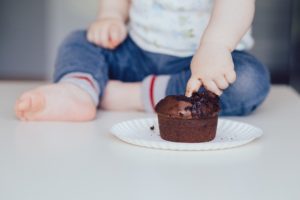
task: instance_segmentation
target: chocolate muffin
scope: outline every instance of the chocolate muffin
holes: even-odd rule
[[[156,105],[155,109],[157,113],[161,138],[169,141],[178,142],[196,143],[197,142],[206,142],[214,139],[216,134],[217,125],[218,119],[218,114],[220,110],[219,97],[213,93],[208,91],[205,91],[201,93],[194,93],[191,97],[187,97],[183,95],[174,95],[168,96],[163,99]]]

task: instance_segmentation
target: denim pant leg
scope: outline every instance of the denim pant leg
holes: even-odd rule
[[[227,88],[221,96],[221,106],[222,108],[221,115],[227,116],[232,115],[237,115],[242,116],[250,114],[253,111],[262,103],[267,96],[269,92],[270,88],[270,75],[268,69],[258,60],[252,55],[246,52],[240,51],[235,51],[232,55],[236,73],[237,77],[236,81],[229,87]]]
[[[94,45],[87,41],[86,36],[86,31],[74,31],[64,40],[59,49],[58,54],[56,60],[54,76],[54,82],[58,82],[63,76],[69,73],[76,72],[88,73],[96,80],[99,86],[101,94],[104,89],[108,80],[108,75],[109,63],[107,59],[108,50]]]
[[[112,52],[108,57],[108,60],[111,60],[109,70],[109,79],[118,80],[125,82],[139,82],[143,80],[147,76],[151,74],[155,74],[156,70],[156,65],[153,61],[148,55],[149,54],[135,44],[133,40],[128,36],[125,41],[114,50]]]
[[[103,94],[103,92],[109,79],[119,80],[129,82],[141,81],[146,76],[153,73],[153,68],[145,56],[143,51],[132,41],[130,37],[127,37],[126,40],[115,49],[111,50],[99,47],[87,41],[86,36],[86,31],[75,31],[66,38],[59,49],[55,67],[54,82],[58,82],[63,76],[69,73],[76,72],[89,73],[97,82],[100,89],[100,99]]]
[[[232,54],[234,64],[237,75],[237,80],[224,91],[220,98],[221,104],[222,109],[220,115],[225,116],[231,116],[236,115],[241,116],[249,114],[257,108],[263,101],[266,97],[269,91],[270,87],[270,79],[269,72],[264,65],[263,65],[253,56],[243,51],[234,51]],[[166,91],[166,95],[183,94],[185,93],[186,86],[187,82],[191,75],[189,68],[176,74],[172,74]]]

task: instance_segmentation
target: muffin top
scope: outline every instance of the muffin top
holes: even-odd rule
[[[209,91],[205,91],[201,93],[193,93],[192,97],[187,97],[183,95],[170,95],[159,101],[154,110],[159,114],[174,118],[191,119],[196,119],[212,117],[216,116],[220,110],[219,97],[213,93]]]

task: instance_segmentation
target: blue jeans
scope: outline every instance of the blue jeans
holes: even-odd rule
[[[171,75],[165,94],[168,95],[181,94],[185,93],[186,84],[191,74],[190,69],[190,64],[192,57],[178,57],[149,52],[142,49],[134,43],[130,37],[127,37],[125,41],[114,50],[104,49],[88,42],[86,38],[86,31],[76,31],[69,35],[62,44],[59,50],[56,62],[56,67],[53,81],[57,82],[65,75],[72,72],[81,72],[91,74],[98,83],[101,91],[99,98],[101,98],[106,85],[109,79],[120,80],[126,82],[136,82],[141,81],[149,75]],[[221,115],[225,116],[240,115],[246,115],[252,112],[261,104],[268,94],[270,87],[270,82],[269,73],[266,67],[253,56],[244,51],[233,51],[232,56],[237,76],[236,81],[226,89],[220,97],[221,105]]]

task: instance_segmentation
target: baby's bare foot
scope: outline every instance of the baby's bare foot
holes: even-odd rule
[[[141,97],[141,85],[143,85],[139,82],[135,83],[126,83],[119,81],[109,81],[105,89],[104,95],[101,101],[101,106],[103,109],[110,110],[118,110],[122,111],[129,110],[140,110],[138,111],[144,110]]]
[[[80,88],[72,84],[66,83],[59,83],[57,84],[53,84],[42,86],[24,93],[17,101],[15,105],[15,109],[16,115],[20,120],[37,121],[86,121],[94,119],[96,114],[96,107],[88,93],[87,93]]]

